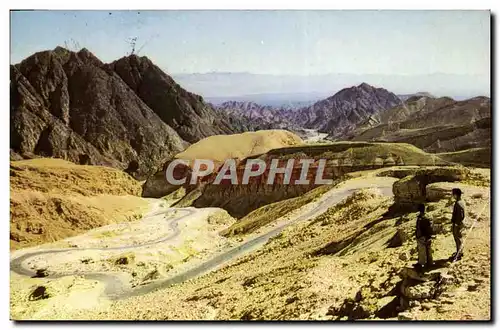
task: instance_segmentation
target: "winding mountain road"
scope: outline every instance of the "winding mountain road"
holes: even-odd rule
[[[45,278],[58,278],[73,275],[80,275],[88,279],[101,281],[105,284],[104,295],[108,298],[114,300],[145,294],[152,291],[170,286],[199,276],[216,269],[229,261],[258,248],[265,244],[269,238],[278,234],[289,225],[318,216],[356,191],[367,187],[357,187],[355,188],[336,188],[325,194],[314,208],[299,215],[295,218],[277,226],[271,230],[248,240],[240,245],[224,252],[186,271],[167,279],[159,280],[145,285],[132,288],[123,282],[117,274],[98,272],[87,273],[83,272],[63,272],[51,273]],[[75,251],[95,251],[128,250],[166,242],[176,238],[180,233],[178,223],[183,220],[188,220],[192,216],[201,211],[193,208],[177,208],[154,213],[147,216],[142,220],[146,220],[150,217],[164,216],[173,212],[184,213],[167,223],[172,230],[170,234],[159,239],[140,244],[115,247],[93,248],[73,248],[44,250],[25,253],[10,260],[10,270],[23,276],[34,276],[36,272],[25,267],[24,262],[32,258],[46,254],[61,253]],[[368,186],[380,189],[385,196],[392,196],[392,180],[386,182]]]

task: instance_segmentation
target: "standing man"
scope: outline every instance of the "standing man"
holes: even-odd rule
[[[432,266],[433,261],[432,257],[431,242],[433,231],[431,222],[425,215],[425,204],[419,204],[418,207],[419,215],[417,216],[416,229],[417,246],[418,256],[418,263],[415,265],[419,268],[422,268]]]
[[[463,223],[465,218],[465,206],[461,198],[463,192],[458,188],[452,188],[452,196],[455,201],[451,220],[452,224],[452,231],[454,238],[456,246],[456,251],[451,257],[451,259],[461,260],[463,256],[462,236],[462,232],[464,225]]]

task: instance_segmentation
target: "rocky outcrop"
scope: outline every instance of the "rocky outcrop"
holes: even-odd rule
[[[268,184],[269,170],[269,165],[274,157],[266,157],[265,161],[267,164],[266,170],[262,175],[250,178],[249,184],[241,184],[246,163],[245,161],[241,162],[237,168],[237,180],[238,184],[233,184],[228,180],[223,180],[220,185],[211,184],[215,178],[215,175],[207,179],[207,183],[200,197],[194,201],[193,206],[200,207],[214,206],[223,208],[233,217],[240,218],[252,211],[264,205],[290,198],[299,196],[319,186],[319,184],[314,183],[318,168],[318,164],[312,164],[306,178],[311,184],[296,184],[295,181],[299,179],[302,168],[296,163],[291,175],[290,184],[284,183],[284,174],[277,174],[272,184]],[[328,179],[338,179],[347,172],[350,171],[351,167],[337,166],[330,163],[325,169],[321,178]],[[280,162],[279,167],[285,167],[287,160]]]
[[[394,183],[393,187],[393,191],[395,198],[395,204],[416,204],[425,202],[425,185],[423,181],[415,176],[408,176],[401,179]]]
[[[14,154],[27,158],[38,156],[62,158],[81,164],[107,165],[126,170],[138,178],[144,178],[155,171],[163,162],[185,148],[186,141],[193,142],[206,136],[232,132],[232,125],[219,116],[198,96],[185,91],[146,57],[128,56],[108,65],[103,63],[85,48],[75,53],[59,47],[51,51],[43,51],[35,54],[15,65],[11,65],[10,92],[11,98],[10,121],[10,148]]]
[[[453,283],[452,277],[441,270],[437,270],[431,271],[425,274],[419,273],[415,269],[406,267],[399,274],[402,280],[399,285],[399,292],[400,302],[399,309],[404,310],[408,308],[413,301],[427,301],[435,299],[446,289],[446,287]],[[404,317],[404,313],[400,318]]]
[[[164,164],[162,168],[158,171],[152,175],[148,177],[142,187],[142,197],[159,198],[168,195],[173,192],[180,188],[180,186],[171,184],[166,180],[166,171],[171,162],[175,159],[173,158]],[[183,178],[187,178],[187,183],[190,180],[192,171],[190,167],[182,164],[177,164],[173,172],[174,179],[179,180]],[[186,188],[187,192],[188,191],[195,188],[187,184],[183,186]]]
[[[396,206],[415,208],[416,204],[439,200],[446,195],[441,188],[437,190],[437,187],[443,187],[443,182],[456,182],[464,180],[470,172],[466,168],[450,167],[444,167],[440,168],[434,168],[418,170],[413,174],[404,177],[394,183],[393,190]],[[453,184],[447,185],[450,191]],[[439,185],[433,184],[439,182]]]

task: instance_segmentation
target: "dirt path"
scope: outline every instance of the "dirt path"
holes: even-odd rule
[[[280,222],[269,230],[252,237],[246,241],[205,261],[194,267],[167,279],[158,280],[145,285],[132,288],[125,284],[118,274],[113,274],[101,272],[52,272],[45,278],[59,278],[72,275],[79,275],[92,280],[97,280],[104,283],[105,287],[103,294],[107,298],[113,300],[142,295],[158,289],[167,287],[197,277],[220,267],[231,260],[248,253],[264,245],[270,237],[277,235],[284,229],[292,224],[318,216],[356,191],[363,188],[378,188],[385,196],[392,196],[392,179],[384,178],[384,179],[368,183],[366,181],[354,180],[328,192],[319,200],[313,208],[286,221]],[[161,217],[166,218],[171,212],[176,216],[168,224],[172,232],[164,237],[151,241],[139,244],[105,248],[74,248],[42,250],[23,254],[18,256],[14,256],[10,263],[11,271],[24,276],[32,276],[36,273],[23,265],[27,260],[41,255],[77,251],[128,251],[138,248],[167,242],[176,238],[180,233],[178,226],[179,222],[183,220],[187,221],[202,211],[192,208],[176,208],[163,211],[155,211],[144,218]]]

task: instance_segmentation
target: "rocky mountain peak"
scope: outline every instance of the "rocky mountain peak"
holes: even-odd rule
[[[184,140],[193,143],[205,137],[220,134],[226,134],[234,132],[230,123],[216,113],[209,105],[205,104],[201,96],[188,92],[175,82],[172,78],[146,57],[131,55],[112,62],[109,66],[163,121],[175,129]]]
[[[402,103],[397,95],[382,88],[376,88],[364,82],[359,85],[345,88],[328,98],[317,102],[311,106],[299,110],[294,119],[295,123],[306,128],[316,129],[328,133],[333,136],[344,136],[356,126],[379,112],[393,107]]]
[[[372,86],[364,82],[362,83],[361,84],[357,86],[357,88],[367,90],[373,90],[375,87]]]
[[[97,58],[94,54],[87,49],[86,48],[82,48],[77,54],[80,59],[85,63],[95,65],[100,67],[103,66],[104,63]]]

